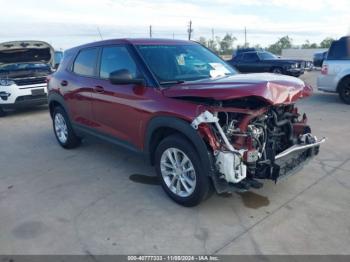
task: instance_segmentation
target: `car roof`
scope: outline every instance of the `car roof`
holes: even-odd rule
[[[164,44],[171,45],[184,45],[182,44],[190,45],[194,45],[199,44],[193,41],[182,40],[178,40],[161,38],[122,38],[118,39],[111,39],[105,40],[89,43],[72,48],[70,50],[86,48],[93,47],[109,45],[118,44],[122,44],[143,45],[162,45],[160,44],[166,45]]]

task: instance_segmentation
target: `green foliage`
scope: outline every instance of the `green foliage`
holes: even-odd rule
[[[323,48],[329,48],[334,40],[333,38],[328,37],[326,38],[320,43],[320,47]]]
[[[309,40],[304,41],[306,42],[301,46],[301,48],[306,49],[314,48],[318,48],[318,45],[316,43],[312,43],[312,45]]]
[[[221,41],[219,41],[220,50],[220,54],[225,55],[231,55],[233,51],[233,43],[238,39],[235,37],[231,35],[233,34],[229,34],[227,33]]]
[[[280,55],[282,53],[282,49],[292,48],[292,40],[288,35],[281,38],[275,43],[269,46],[267,49],[269,52]]]

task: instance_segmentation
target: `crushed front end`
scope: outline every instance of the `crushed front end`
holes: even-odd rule
[[[209,107],[192,121],[192,127],[196,129],[211,148],[214,161],[213,183],[219,193],[234,191],[247,190],[251,187],[259,189],[262,185],[259,179],[269,179],[276,182],[280,179],[296,172],[311,158],[318,154],[320,145],[326,138],[319,140],[311,134],[311,130],[307,123],[307,118],[305,114],[301,115],[293,104],[274,105],[250,109],[220,103]]]

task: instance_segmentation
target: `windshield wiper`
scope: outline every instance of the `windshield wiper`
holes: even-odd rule
[[[162,81],[158,83],[161,85],[171,85],[180,84],[186,82],[183,80],[176,80],[172,81]]]

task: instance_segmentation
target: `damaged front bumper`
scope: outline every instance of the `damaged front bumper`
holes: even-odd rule
[[[200,129],[200,125],[204,123],[211,123],[219,135],[222,142],[222,146],[213,149],[214,161],[214,169],[218,175],[213,177],[214,185],[218,193],[233,191],[244,191],[251,187],[258,188],[263,185],[254,179],[270,179],[276,182],[282,178],[295,173],[301,169],[306,162],[318,154],[320,145],[325,142],[326,138],[318,139],[310,134],[303,134],[298,137],[298,143],[292,146],[276,155],[271,159],[264,159],[262,154],[255,150],[250,150],[242,148],[236,149],[230,142],[219,123],[219,119],[215,113],[213,114],[208,111],[205,111],[192,121],[192,127],[196,129]],[[248,168],[255,165],[255,171],[260,165],[262,172],[250,173]]]
[[[294,174],[300,170],[303,166],[305,164],[311,159],[319,153],[319,149],[320,145],[326,141],[326,137],[319,140],[315,137],[310,134],[306,134],[300,139],[304,141],[308,140],[308,143],[300,144],[295,145],[289,148],[275,156],[275,161],[271,173],[271,178],[276,182],[286,177]],[[303,138],[308,137],[308,139]]]

